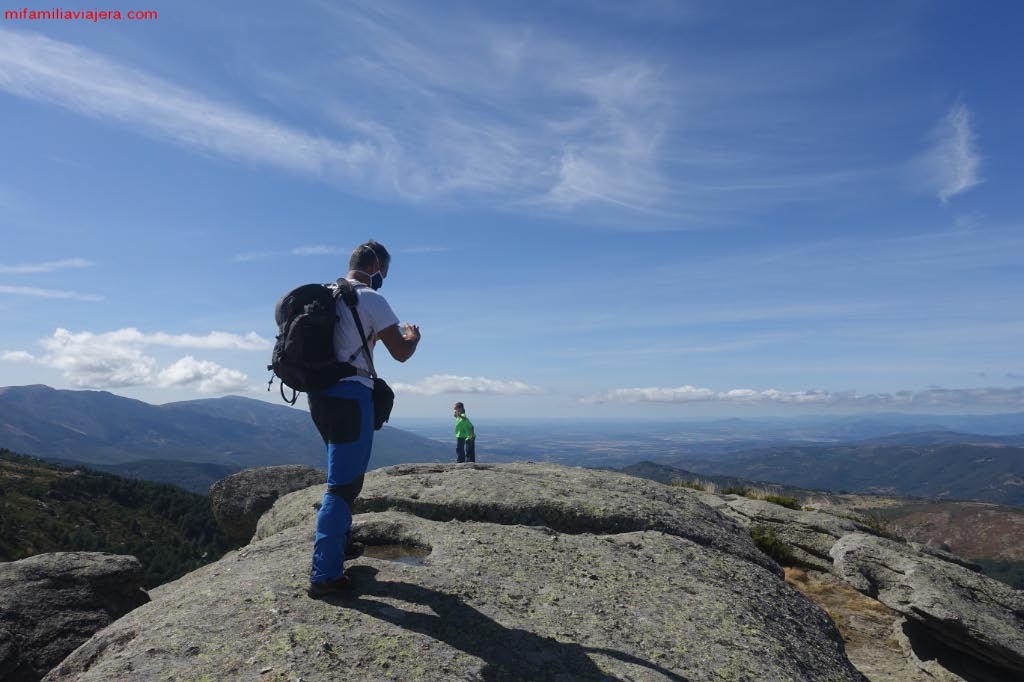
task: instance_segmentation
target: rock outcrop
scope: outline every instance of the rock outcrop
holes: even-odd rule
[[[352,534],[367,550],[348,566],[355,585],[350,593],[315,601],[305,595],[316,507],[323,490],[302,490],[281,498],[260,522],[257,537],[247,546],[164,587],[145,605],[98,633],[49,674],[46,680],[174,679],[313,680],[341,677],[351,680],[863,680],[846,657],[837,629],[825,613],[780,578],[781,570],[754,547],[747,532],[685,491],[613,473],[537,464],[398,466],[369,473]]]
[[[220,527],[231,540],[241,543],[248,542],[253,536],[260,518],[274,503],[278,498],[288,493],[326,482],[326,472],[311,467],[300,465],[283,465],[242,470],[215,483],[210,487],[209,494],[214,515]]]
[[[711,506],[741,523],[744,527],[765,526],[775,531],[779,538],[789,546],[799,563],[824,571],[832,570],[832,560],[829,552],[836,541],[849,533],[870,531],[866,526],[853,520],[821,512],[793,510],[773,503],[733,495],[723,496],[704,494],[700,497]]]
[[[903,617],[891,619],[893,633],[888,637],[903,642],[908,666],[905,678],[920,674],[930,679],[992,680],[1024,679],[1024,594],[980,573],[977,566],[953,554],[914,543],[882,537],[858,521],[819,511],[793,510],[764,501],[729,495],[721,496],[701,492],[700,497],[710,505],[747,527],[763,526],[772,529],[804,567],[831,574],[856,591],[879,602]],[[825,582],[824,576],[812,576],[812,581]]]
[[[36,681],[95,633],[149,600],[142,588],[143,574],[139,561],[133,557],[90,552],[64,552],[38,555],[17,561],[0,563],[0,678],[8,682]]]
[[[798,588],[826,611],[837,625],[844,640],[847,654],[852,663],[872,682],[966,682],[964,678],[949,671],[936,661],[932,652],[922,650],[920,657],[904,630],[908,627],[906,618],[878,601],[860,593],[833,574],[810,569],[791,567],[786,570],[788,582]]]
[[[835,573],[860,592],[870,595],[906,617],[919,631],[940,646],[957,651],[960,655],[946,657],[951,665],[969,672],[970,679],[1024,679],[1024,593],[953,562],[932,554],[924,554],[911,546],[864,533],[853,533],[838,540],[831,550]]]

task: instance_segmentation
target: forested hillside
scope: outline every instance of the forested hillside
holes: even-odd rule
[[[223,555],[229,547],[213,516],[208,498],[170,485],[123,478],[82,468],[65,468],[0,448],[0,561],[10,561],[45,552],[85,550],[135,555],[143,564],[147,589],[178,577]]]

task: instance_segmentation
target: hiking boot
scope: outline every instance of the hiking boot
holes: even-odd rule
[[[351,541],[346,544],[345,551],[345,555],[346,561],[358,558],[358,557],[362,556],[365,550],[365,544],[357,541]]]
[[[348,575],[343,574],[339,579],[331,581],[317,582],[310,582],[307,591],[308,596],[312,598],[317,598],[350,590],[352,582]]]

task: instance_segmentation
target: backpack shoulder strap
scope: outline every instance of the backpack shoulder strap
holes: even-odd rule
[[[354,287],[348,279],[342,277],[337,280],[337,286],[335,296],[342,299],[348,308],[355,322],[362,344],[362,348],[368,363],[371,377],[376,378],[376,374],[371,353],[369,349],[364,330],[360,317],[357,313],[356,309],[358,305],[358,296]],[[355,355],[349,360],[354,359]]]
[[[357,307],[358,303],[358,297],[354,287],[348,279],[342,277],[337,280],[334,294],[336,298],[341,298],[348,308],[353,309]]]

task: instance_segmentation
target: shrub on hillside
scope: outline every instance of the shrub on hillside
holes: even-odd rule
[[[792,566],[797,564],[798,562],[790,547],[779,538],[774,528],[763,525],[758,525],[751,528],[750,533],[753,540],[759,549],[778,563],[785,566]]]
[[[796,497],[783,495],[768,494],[759,498],[759,499],[785,507],[796,510],[801,510],[802,506],[800,502]]]

